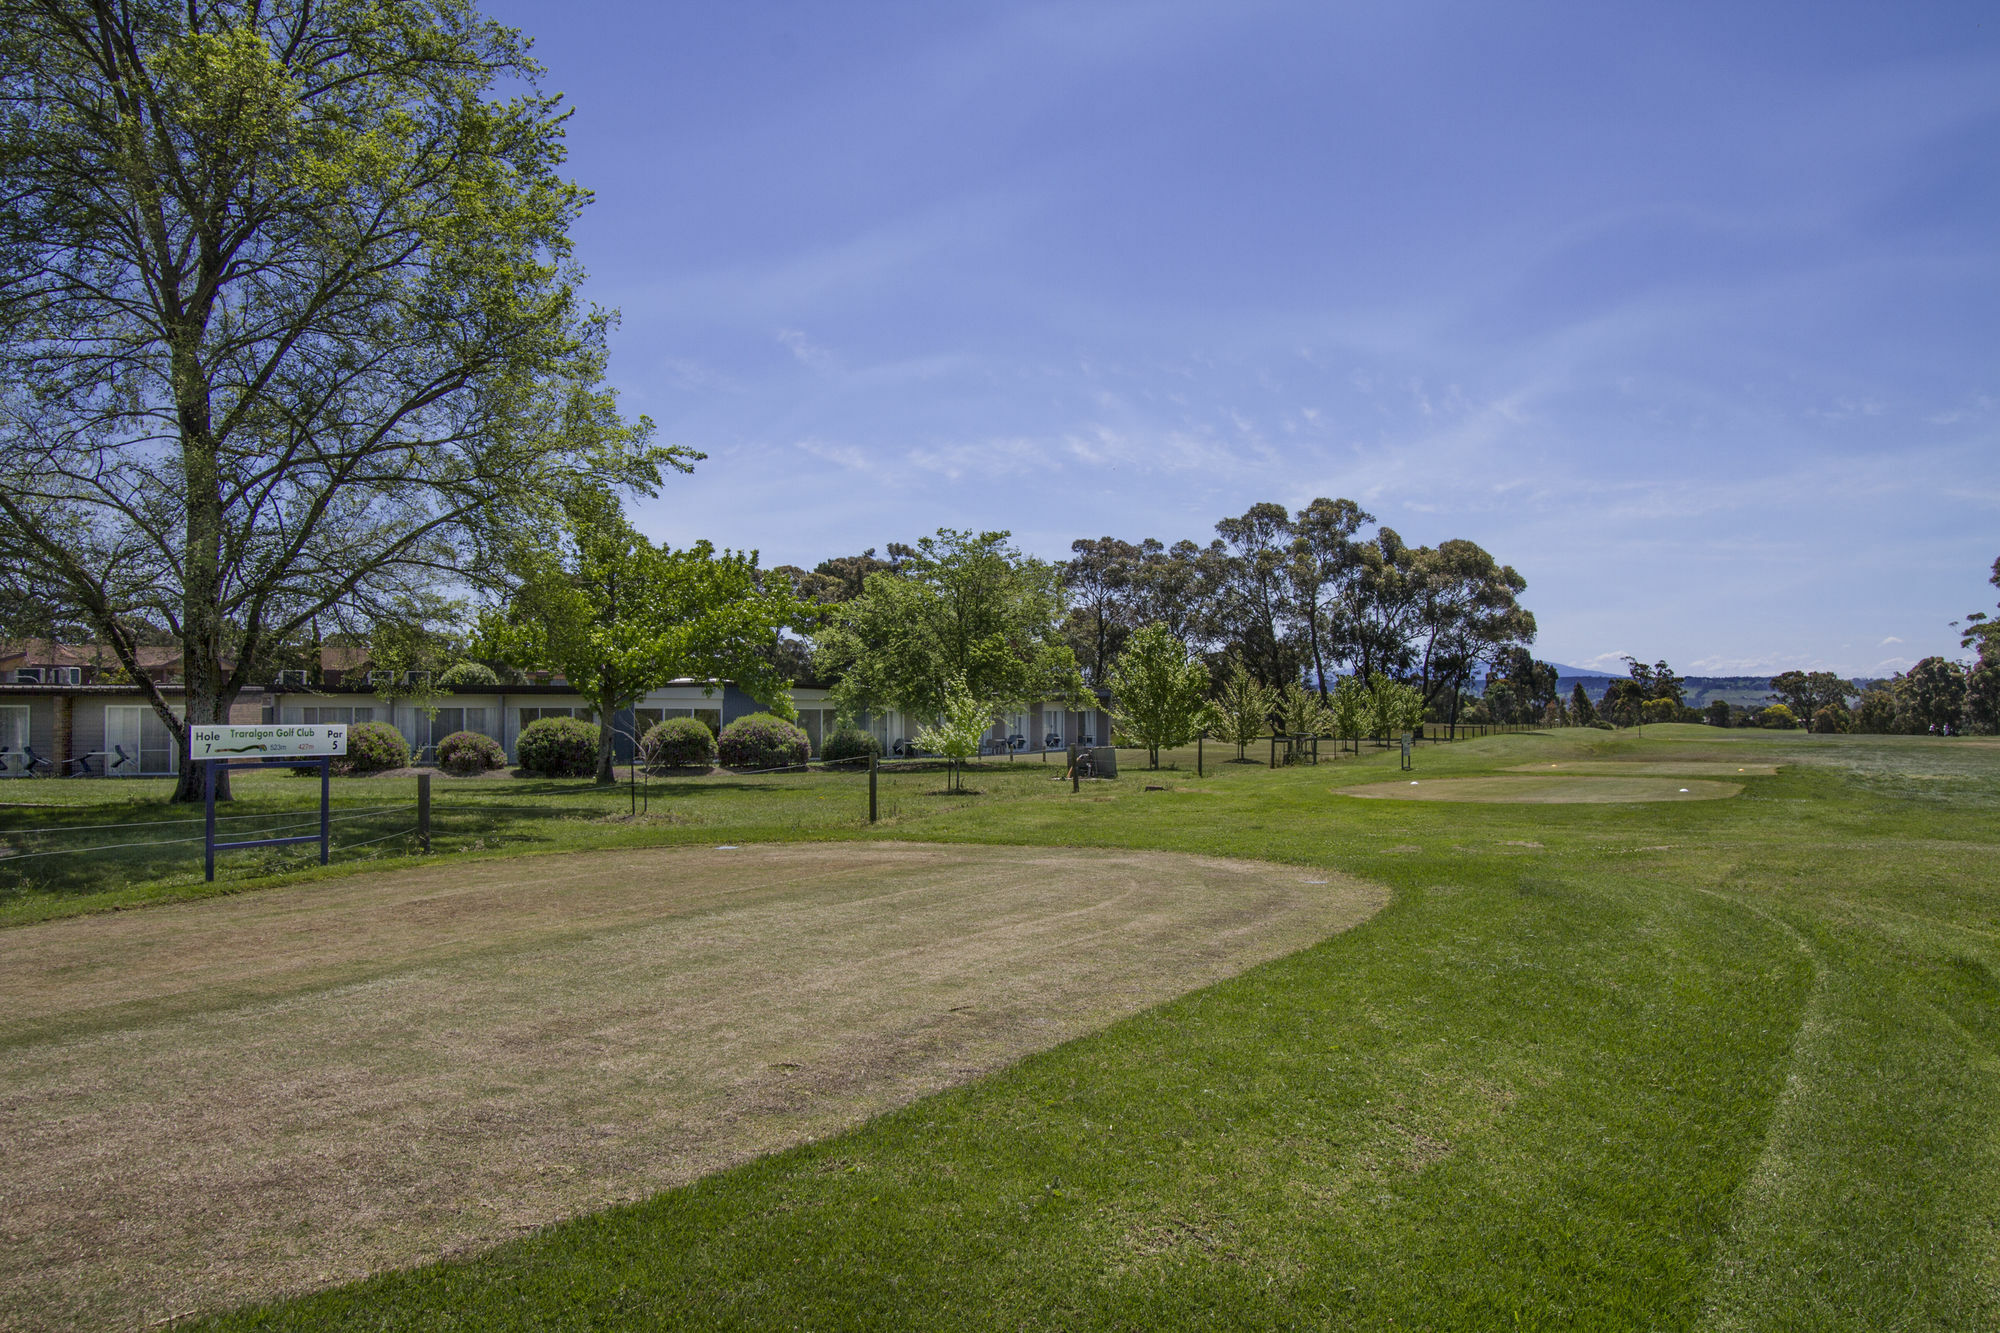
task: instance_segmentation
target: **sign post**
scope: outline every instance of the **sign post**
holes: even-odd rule
[[[205,764],[205,880],[213,883],[216,851],[316,842],[320,843],[320,864],[328,864],[330,849],[330,758],[346,753],[348,728],[344,725],[195,725],[189,731],[190,761]],[[216,842],[216,786],[218,770],[271,767],[318,768],[321,776],[319,833],[222,843]]]

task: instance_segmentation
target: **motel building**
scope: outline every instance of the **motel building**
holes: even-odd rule
[[[16,651],[11,662],[0,655],[0,776],[172,776],[183,758],[146,695],[88,658],[87,650],[62,648],[52,652]],[[467,729],[493,737],[515,763],[522,728],[545,716],[598,720],[591,704],[559,678],[521,684],[453,688],[416,697],[384,699],[379,692],[392,684],[379,673],[331,668],[323,673],[330,683],[309,687],[302,672],[282,672],[277,682],[244,688],[232,706],[230,722],[237,725],[388,722],[406,738],[418,763],[432,762],[438,740]],[[631,762],[637,739],[656,723],[671,717],[696,717],[714,730],[764,707],[729,681],[684,679],[659,688],[611,718],[617,762]],[[1006,712],[996,718],[983,747],[987,754],[1019,754],[1111,743],[1107,693],[1100,691],[1096,707],[1074,710],[1052,703]],[[815,756],[838,720],[824,685],[809,682],[792,687],[792,699]],[[890,709],[860,717],[889,757],[909,752],[925,721]],[[165,684],[161,691],[177,714],[184,715],[179,684]]]

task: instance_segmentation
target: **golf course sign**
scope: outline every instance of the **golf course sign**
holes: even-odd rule
[[[283,724],[279,725],[196,725],[190,728],[190,757],[194,759],[232,759],[289,758],[345,755],[348,727],[343,724]]]

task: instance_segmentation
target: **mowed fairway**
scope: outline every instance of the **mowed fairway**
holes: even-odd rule
[[[1743,784],[1703,779],[1636,776],[1558,776],[1536,777],[1489,776],[1418,781],[1395,780],[1339,789],[1342,795],[1359,798],[1410,801],[1539,804],[1608,804],[1715,800],[1738,796]]]
[[[1387,893],[1354,879],[1262,863],[1144,851],[1077,851],[878,842],[580,853],[393,871],[250,895],[42,925],[0,934],[0,1277],[5,1328],[129,1327],[465,1251],[591,1208],[644,1196],[752,1156],[829,1133],[1343,930],[1380,908]]]

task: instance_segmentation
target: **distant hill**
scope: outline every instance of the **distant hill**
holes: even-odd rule
[[[1770,701],[1770,678],[1766,676],[1689,676],[1682,679],[1686,705],[1698,709],[1718,698],[1733,705],[1761,707]],[[1570,696],[1576,684],[1581,683],[1593,704],[1600,703],[1612,682],[1627,677],[1564,667],[1557,664],[1559,672],[1559,692],[1565,700]]]

